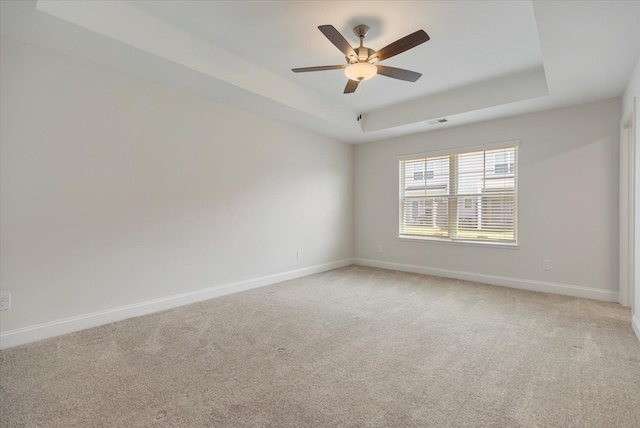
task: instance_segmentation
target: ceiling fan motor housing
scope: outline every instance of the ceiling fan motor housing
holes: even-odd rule
[[[348,63],[350,64],[358,62],[367,62],[375,52],[374,50],[363,46],[362,47],[358,47],[354,49],[357,55],[356,57],[345,57]],[[373,60],[375,58],[371,58]],[[368,62],[374,62],[370,61]]]

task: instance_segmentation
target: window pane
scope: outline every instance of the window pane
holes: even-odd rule
[[[482,190],[484,177],[484,152],[477,152],[473,153],[469,153],[458,155],[458,180],[457,182],[458,194],[477,194]]]
[[[448,203],[446,198],[416,198],[418,199],[405,200],[403,206],[401,222],[403,225],[404,234],[420,235],[427,236],[448,236]]]
[[[487,163],[490,167],[487,169],[493,172],[493,175],[512,175],[515,171],[515,149],[511,148],[512,149],[501,149],[497,151],[496,150],[487,152]]]
[[[445,157],[426,159],[426,166],[427,176],[426,185],[426,195],[445,195],[449,193],[449,156]]]
[[[425,167],[425,159],[420,160],[412,161],[405,163],[405,171],[404,175],[405,187],[408,190],[415,190],[424,189],[425,185],[424,175]]]

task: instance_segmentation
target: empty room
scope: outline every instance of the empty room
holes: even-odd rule
[[[0,427],[640,427],[640,59],[640,1],[386,1],[0,0]]]

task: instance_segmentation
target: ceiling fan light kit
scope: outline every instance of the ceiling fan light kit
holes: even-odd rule
[[[317,28],[345,55],[347,65],[334,65],[299,68],[291,69],[295,73],[343,69],[349,80],[344,90],[345,94],[355,92],[360,82],[371,78],[378,74],[405,81],[415,82],[421,77],[421,73],[403,69],[378,65],[374,63],[387,59],[419,45],[431,39],[424,30],[419,30],[394,42],[379,50],[375,51],[363,45],[364,39],[369,29],[367,25],[357,25],[353,30],[360,40],[359,48],[354,49],[338,31],[331,25],[322,25]]]
[[[366,62],[358,62],[351,64],[345,68],[345,75],[351,80],[361,81],[370,79],[377,74],[377,70],[376,66],[370,63]]]

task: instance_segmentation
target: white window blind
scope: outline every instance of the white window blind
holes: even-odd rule
[[[399,161],[400,173],[400,199],[399,204],[400,213],[399,235],[404,238],[431,239],[450,241],[496,242],[515,244],[517,236],[516,210],[517,206],[517,146],[507,147],[448,154],[429,155],[404,158]]]

